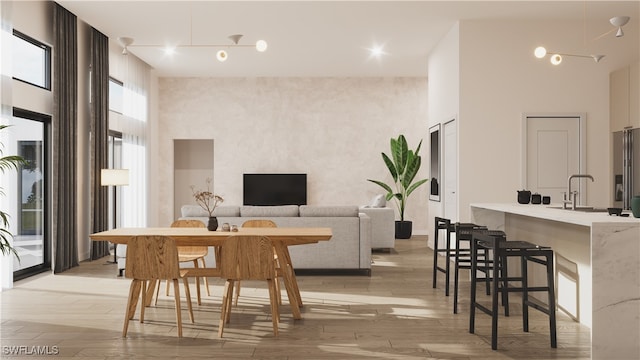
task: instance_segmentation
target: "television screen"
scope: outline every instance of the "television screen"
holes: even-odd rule
[[[306,205],[307,197],[307,174],[243,174],[243,201],[244,205],[253,205],[257,206],[274,205]]]

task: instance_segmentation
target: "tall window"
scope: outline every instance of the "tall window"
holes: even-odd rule
[[[15,30],[13,32],[14,37],[13,46],[13,78],[45,89],[51,90],[51,47]]]
[[[15,191],[7,192],[8,199],[14,198],[15,209],[11,215],[13,222],[11,230],[14,235],[14,244],[21,261],[14,261],[14,279],[18,280],[38,272],[50,269],[50,248],[51,242],[48,233],[48,191],[48,162],[49,130],[50,116],[20,109],[14,109],[12,129],[15,149],[15,153],[23,157],[27,163],[11,176],[16,176],[15,183]]]
[[[123,83],[116,79],[110,77],[109,82],[109,110],[123,115],[124,104],[123,97],[124,90]]]

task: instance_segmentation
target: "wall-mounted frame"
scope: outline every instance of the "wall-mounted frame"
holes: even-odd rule
[[[440,201],[440,166],[441,168],[440,159],[440,123],[429,128],[430,138],[430,172],[431,176],[430,181],[430,192],[429,199],[432,201]]]

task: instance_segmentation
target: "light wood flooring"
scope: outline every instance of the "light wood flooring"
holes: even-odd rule
[[[395,250],[390,253],[373,253],[372,276],[299,276],[298,280],[304,304],[302,320],[293,321],[287,302],[281,307],[282,317],[279,337],[273,336],[269,314],[268,294],[264,283],[244,281],[239,306],[233,309],[231,321],[225,328],[224,338],[217,338],[223,282],[219,279],[210,279],[211,297],[203,295],[203,305],[194,304],[195,324],[190,323],[183,303],[184,338],[177,338],[172,298],[164,295],[164,286],[157,307],[147,308],[144,325],[138,322],[138,312],[130,325],[127,339],[121,337],[124,313],[130,280],[116,277],[115,265],[105,265],[107,258],[90,262],[58,275],[44,274],[16,282],[14,289],[0,292],[0,359],[12,359],[10,350],[20,346],[24,347],[18,358],[25,359],[25,351],[32,351],[28,358],[62,359],[140,359],[144,358],[278,359],[590,359],[590,329],[573,321],[562,313],[558,313],[558,349],[550,349],[547,316],[532,309],[530,333],[523,333],[521,326],[521,312],[517,294],[512,294],[512,316],[499,318],[498,351],[490,348],[490,317],[481,313],[476,316],[476,334],[469,334],[469,282],[463,281],[459,315],[452,314],[452,296],[444,297],[443,275],[439,274],[439,288],[432,289],[432,251],[426,247],[426,237],[415,237],[410,240],[397,240]],[[33,356],[34,347],[59,353],[51,356]],[[479,291],[478,299],[488,303],[488,297]]]

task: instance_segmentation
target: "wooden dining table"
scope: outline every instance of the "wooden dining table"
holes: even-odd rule
[[[91,241],[107,241],[117,244],[126,244],[133,236],[167,236],[173,238],[178,246],[199,246],[220,247],[227,237],[235,235],[256,236],[265,236],[271,239],[278,257],[283,279],[294,319],[302,319],[300,308],[303,304],[290,255],[288,250],[288,246],[311,244],[330,240],[332,236],[331,228],[289,228],[285,227],[269,228],[238,228],[238,231],[210,231],[205,228],[188,228],[169,227],[165,228],[119,228],[90,234]],[[187,277],[219,277],[221,274],[218,266],[220,257],[216,257],[216,267],[209,267],[188,269]],[[155,287],[151,285],[148,293],[153,294]],[[146,297],[150,302],[151,296]]]

